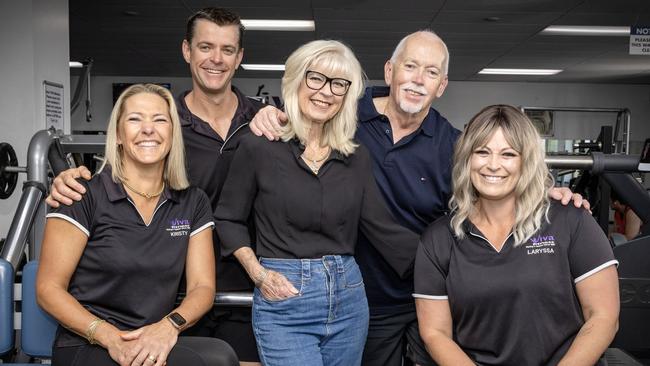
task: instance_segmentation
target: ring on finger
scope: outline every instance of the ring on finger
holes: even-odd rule
[[[152,355],[150,355],[146,358],[153,363],[155,363],[157,359]]]

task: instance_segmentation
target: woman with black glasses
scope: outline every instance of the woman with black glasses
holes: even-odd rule
[[[359,365],[368,328],[368,309],[362,277],[353,256],[358,230],[362,230],[398,273],[404,275],[411,270],[417,236],[394,222],[376,186],[368,152],[353,141],[356,125],[357,101],[363,92],[363,74],[360,64],[350,49],[339,42],[320,40],[303,45],[288,58],[282,84],[282,92],[289,121],[279,142],[274,142],[252,135],[244,137],[236,153],[215,214],[223,256],[234,255],[242,264],[256,285],[253,307],[253,325],[261,361],[266,365]],[[252,211],[256,226],[256,239],[250,237],[246,223]],[[256,242],[256,253],[249,245]]]

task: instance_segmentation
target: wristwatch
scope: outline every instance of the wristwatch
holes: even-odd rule
[[[170,314],[166,316],[166,317],[176,329],[180,330],[187,322],[183,316],[176,312],[174,312]]]

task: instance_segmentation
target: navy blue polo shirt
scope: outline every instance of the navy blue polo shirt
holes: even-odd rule
[[[402,225],[419,234],[431,223],[448,211],[448,201],[451,195],[451,170],[454,144],[461,133],[432,107],[418,130],[402,138],[397,144],[393,143],[391,126],[387,117],[377,111],[373,103],[373,98],[388,96],[389,87],[368,87],[358,106],[358,117],[359,121],[356,137],[370,152],[373,168],[373,172],[381,193],[395,219]],[[371,314],[387,314],[414,310],[413,291],[413,278],[402,279],[397,275],[364,235],[360,233],[355,255],[363,274]]]
[[[188,109],[185,98],[190,91],[186,91],[177,96],[176,103],[180,119],[186,154],[187,173],[192,185],[201,188],[208,196],[214,213],[234,155],[242,136],[248,131],[248,123],[263,105],[259,102],[249,99],[233,85],[232,90],[237,97],[238,105],[225,140],[218,135],[207,122],[195,115]],[[217,287],[219,291],[252,291],[253,285],[246,273],[234,257],[222,257],[219,239],[215,232],[213,238],[216,260]]]
[[[603,269],[617,264],[608,240],[596,222],[586,210],[552,201],[548,216],[550,223],[544,222],[540,229],[527,241],[515,247],[512,234],[506,241],[499,252],[469,220],[464,225],[465,239],[459,240],[455,237],[450,226],[450,216],[442,218],[427,228],[422,236],[415,267],[415,297],[432,300],[448,300],[453,322],[453,338],[477,365],[556,365],[569,348],[584,322],[582,311],[576,292],[576,284]]]
[[[73,224],[89,238],[69,284],[68,291],[90,312],[123,330],[131,330],[159,321],[174,308],[178,289],[184,271],[190,237],[214,225],[210,204],[204,192],[194,187],[180,191],[172,190],[166,187],[160,197],[150,223],[146,224],[121,184],[112,181],[110,166],[87,182],[81,181],[86,187],[87,193],[78,201],[69,206],[62,205],[47,215],[48,219],[53,218],[63,219]],[[60,327],[55,345],[60,346],[72,346],[88,343],[85,339]]]

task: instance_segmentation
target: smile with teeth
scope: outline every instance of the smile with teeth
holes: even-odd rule
[[[415,96],[426,96],[426,93],[422,93],[411,89],[404,89],[405,92],[410,95]]]
[[[220,70],[208,68],[203,68],[203,70],[204,70],[210,74],[221,74],[225,72],[224,70]]]
[[[489,182],[494,183],[499,182],[505,179],[506,177],[501,176],[483,175],[482,176],[483,178]]]
[[[143,141],[136,143],[136,146],[141,147],[156,147],[161,144],[160,143],[156,141]]]
[[[317,106],[320,107],[328,107],[332,104],[324,101],[313,99],[311,99],[311,102]]]

